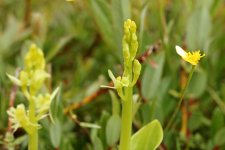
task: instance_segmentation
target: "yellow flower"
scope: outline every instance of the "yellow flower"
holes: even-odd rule
[[[185,52],[181,47],[177,46],[175,47],[176,49],[176,51],[178,54],[179,55],[186,61],[192,64],[193,65],[197,65],[200,59],[205,56],[205,54],[201,54],[200,51],[200,50],[192,52]]]
[[[32,134],[34,128],[38,129],[39,127],[40,129],[40,125],[36,124],[33,124],[30,120],[27,115],[27,113],[25,109],[25,106],[22,104],[18,104],[16,108],[12,107],[10,107],[10,108],[7,112],[10,118],[10,120],[12,123],[13,124],[12,127],[14,130],[14,132],[18,129],[16,128],[23,127],[28,134]]]
[[[36,118],[38,120],[42,119],[47,116],[50,111],[50,106],[52,101],[55,97],[59,90],[59,86],[58,89],[57,87],[51,95],[49,93],[43,94],[45,95],[41,94],[40,94],[36,97],[35,98],[36,110],[37,115]]]

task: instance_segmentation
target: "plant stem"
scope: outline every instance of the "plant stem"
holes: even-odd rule
[[[36,129],[33,133],[29,135],[29,150],[38,150],[38,130]]]
[[[28,149],[31,150],[38,150],[38,130],[35,128],[34,127],[32,134],[29,134],[29,142]],[[35,124],[37,123],[35,117],[35,103],[33,99],[31,97],[29,105],[29,118],[32,123]]]
[[[169,129],[173,122],[179,110],[182,103],[185,92],[189,84],[192,77],[193,73],[195,69],[195,67],[196,66],[192,65],[192,68],[188,78],[188,80],[185,85],[186,86],[182,89],[180,98],[175,110],[165,129],[165,132]]]
[[[125,89],[125,101],[122,102],[122,123],[120,139],[120,144],[119,149],[122,150],[130,150],[130,143],[132,127],[132,108],[133,100],[132,95],[133,91],[133,87],[128,87],[126,88]]]

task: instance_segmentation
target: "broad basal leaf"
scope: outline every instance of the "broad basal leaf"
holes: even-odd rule
[[[132,136],[131,143],[131,149],[134,150],[154,150],[159,146],[162,141],[163,137],[163,130],[161,125],[159,121],[157,120],[153,120],[153,121],[143,127],[137,132]]]

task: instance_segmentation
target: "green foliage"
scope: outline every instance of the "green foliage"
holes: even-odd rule
[[[52,144],[54,147],[55,148],[59,147],[61,139],[62,130],[61,127],[62,129],[60,122],[57,120],[56,119],[54,123],[50,125],[50,137]]]
[[[163,130],[159,121],[158,120],[154,120],[148,124],[144,126],[137,132],[132,136],[131,142],[131,146],[132,150],[154,150],[159,146],[162,141],[163,137]]]
[[[144,71],[142,82],[142,92],[144,96],[145,97],[149,99],[155,98],[160,93],[156,92],[159,90],[159,87],[161,80],[162,73],[165,59],[164,53],[161,53],[161,54],[156,57],[158,58],[155,58],[155,64],[156,62],[157,66],[156,65],[154,69],[154,66],[146,66],[145,73]]]
[[[116,115],[112,115],[109,119],[106,126],[106,137],[108,145],[111,146],[115,145],[116,143],[119,139],[121,124],[121,120],[119,116],[115,114]]]
[[[26,135],[24,130],[20,129],[14,133],[14,139],[8,136],[8,118],[6,112],[10,106],[15,106],[22,102],[27,109],[28,103],[19,88],[12,84],[6,74],[10,74],[13,80],[19,85],[17,78],[19,73],[24,70],[23,59],[31,43],[37,43],[46,57],[46,65],[45,69],[51,77],[46,79],[40,92],[54,91],[54,87],[60,85],[59,93],[51,104],[50,115],[38,122],[42,127],[39,131],[39,149],[49,150],[56,149],[65,150],[82,149],[93,150],[117,149],[119,144],[118,133],[119,128],[117,116],[117,126],[110,122],[115,115],[121,115],[121,107],[120,98],[112,89],[110,94],[105,94],[107,89],[99,89],[100,85],[111,85],[107,73],[108,67],[117,75],[122,77],[124,68],[122,67],[123,59],[121,52],[123,45],[122,41],[123,33],[123,22],[128,19],[134,20],[137,25],[137,36],[139,45],[136,58],[144,58],[138,56],[146,56],[142,64],[141,74],[138,81],[138,86],[134,85],[133,119],[132,126],[134,131],[141,129],[152,120],[158,119],[164,128],[166,127],[179,99],[181,89],[190,70],[189,65],[177,56],[174,46],[178,45],[189,51],[200,50],[207,54],[197,67],[184,98],[182,111],[179,111],[170,130],[164,133],[163,143],[159,148],[174,149],[197,149],[201,150],[224,149],[225,101],[225,84],[224,75],[225,65],[224,60],[225,34],[225,2],[221,0],[182,0],[163,0],[155,1],[143,0],[139,1],[131,0],[75,0],[70,2],[63,0],[48,1],[26,0],[19,2],[15,0],[0,0],[0,127],[0,149],[15,148],[23,150],[27,149],[29,139]],[[79,103],[79,106],[70,110],[71,112],[65,114],[64,109]],[[53,132],[56,128],[56,121],[61,127],[60,133]],[[109,126],[113,126],[115,133],[110,133]],[[147,50],[152,53],[149,55],[143,55]],[[76,115],[75,121],[71,114]],[[187,122],[183,121],[187,115]],[[187,134],[183,134],[186,127]],[[152,51],[152,47],[158,47]]]

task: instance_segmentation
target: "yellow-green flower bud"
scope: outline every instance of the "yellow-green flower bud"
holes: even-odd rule
[[[124,27],[124,39],[123,37],[124,42],[127,42],[127,44],[130,40],[130,33],[129,29],[130,28]]]
[[[133,63],[133,75],[132,86],[135,85],[139,77],[141,70],[141,65],[137,59],[135,59]]]
[[[124,26],[124,30],[123,47],[123,53],[128,53],[127,50],[128,48],[129,54],[129,60],[132,61],[135,57],[137,52],[138,46],[138,44],[136,32],[136,26],[135,22],[130,20],[129,18],[126,22],[125,20]],[[128,61],[128,55],[126,58],[124,54],[125,65],[126,64],[128,63],[127,59]]]
[[[123,87],[128,87],[129,83],[129,78],[127,77],[122,77],[122,80],[121,80]]]
[[[47,93],[47,94],[44,95],[40,94],[38,96],[35,100],[35,102],[38,114],[39,113],[43,113],[47,111],[49,109],[51,101],[50,102],[50,97],[51,95]]]
[[[129,45],[125,42],[123,42],[123,54],[124,60],[126,64],[128,63],[130,58]]]
[[[131,46],[130,45],[130,50],[131,60],[135,60],[134,59],[136,56],[137,51],[138,47],[138,44],[136,34],[133,35],[135,36],[133,36],[135,40],[132,40],[130,44]]]
[[[110,71],[112,70],[108,70],[109,77],[111,78],[114,84],[115,90],[116,88],[118,95],[122,98],[120,99],[124,99],[123,88],[123,86],[127,84],[126,80],[125,78],[122,82],[121,80],[122,80],[121,76],[117,76],[119,77],[115,78],[112,72]]]
[[[43,84],[44,80],[49,77],[51,76],[43,70],[35,70],[27,71],[23,70],[22,72],[21,70],[19,77],[23,91],[28,87],[30,88],[30,93],[33,95],[40,89]]]
[[[33,70],[38,69],[44,69],[45,65],[45,62],[44,55],[41,49],[37,48],[38,47],[34,44],[33,43],[30,47],[29,51],[28,52],[25,57],[24,64],[25,62],[25,69],[31,70],[35,69]]]
[[[118,76],[116,79],[115,88],[118,89],[123,87],[123,85],[121,81],[122,80],[121,76]]]
[[[58,92],[59,91],[59,87],[58,89],[57,87],[51,95],[48,93],[47,93],[44,95],[40,94],[36,97],[34,98],[36,107],[37,119],[38,120],[39,120],[47,116],[50,109],[50,106],[52,101]]]
[[[21,86],[28,86],[29,82],[29,76],[27,72],[23,70],[23,71],[20,72],[19,77],[19,78],[21,82]]]
[[[35,70],[31,77],[30,82],[30,91],[33,96],[42,86],[45,79],[50,77],[50,75],[46,72],[43,70]]]
[[[139,75],[141,70],[141,66],[140,62],[136,59],[134,60],[133,69],[133,73],[137,75]]]
[[[137,32],[136,31],[136,25],[134,21],[131,21],[130,24],[130,31],[133,33]]]

